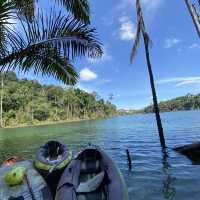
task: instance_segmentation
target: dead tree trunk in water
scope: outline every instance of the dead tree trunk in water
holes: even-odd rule
[[[157,99],[156,91],[155,87],[153,74],[152,70],[151,61],[150,63],[149,46],[149,40],[148,35],[144,32],[143,31],[143,36],[145,47],[145,51],[147,64],[149,75],[151,88],[152,92],[153,100],[154,110],[156,118],[158,130],[159,133],[160,143],[162,147],[162,148],[166,148],[166,145],[164,135],[161,119],[160,114],[160,112]]]
[[[144,43],[145,47],[145,53],[146,57],[147,65],[149,76],[152,93],[153,99],[154,110],[156,118],[159,135],[161,147],[164,149],[166,149],[166,145],[164,136],[162,124],[158,104],[154,80],[151,63],[150,61],[149,46],[150,39],[148,34],[146,30],[143,16],[142,9],[140,5],[140,0],[136,0],[137,21],[137,28],[136,35],[134,40],[134,44],[132,50],[130,59],[132,63],[135,56],[140,42],[141,36],[143,36]]]

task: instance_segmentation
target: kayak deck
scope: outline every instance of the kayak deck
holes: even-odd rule
[[[11,187],[7,185],[7,184],[4,179],[5,174],[9,172],[12,168],[12,166],[2,166],[0,169],[0,199],[3,200],[5,199],[6,200],[10,198],[11,197],[16,198],[21,196],[26,200],[32,199],[27,183],[24,179],[23,182],[23,183],[19,185]],[[24,167],[27,169],[27,177],[30,183],[30,185],[33,191],[34,195],[37,200],[41,200],[45,199],[45,196],[47,199],[51,199],[50,196],[47,186],[44,180],[40,175],[33,167],[31,162],[29,161],[24,161],[17,163],[13,166],[17,166]]]
[[[104,151],[97,147],[88,147],[77,155],[77,157],[68,165],[63,174],[59,183],[57,190],[56,199],[59,200],[128,200],[128,193],[123,179],[119,170],[112,160]]]

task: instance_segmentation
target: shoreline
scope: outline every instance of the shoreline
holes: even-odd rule
[[[22,124],[14,126],[8,126],[1,128],[0,129],[9,129],[20,128],[35,127],[39,126],[52,125],[66,123],[79,122],[93,120],[98,119],[100,118],[93,118],[89,119],[74,119],[70,120],[54,121],[49,121],[41,122],[33,124]]]
[[[112,115],[114,116],[108,116],[93,118],[77,119],[64,120],[56,121],[46,121],[33,124],[22,124],[14,126],[8,126],[1,128],[0,127],[0,131],[2,129],[10,129],[21,128],[34,127],[41,126],[52,125],[66,123],[80,122],[87,121],[102,119],[104,119],[116,116],[117,115]]]
[[[8,126],[1,128],[0,127],[0,131],[2,129],[9,129],[20,128],[35,127],[39,126],[52,125],[66,123],[80,122],[87,121],[103,119],[109,118],[117,116],[123,116],[128,115],[126,116],[135,115],[145,114],[143,115],[150,114],[154,114],[153,112],[149,112],[147,113],[143,112],[139,112],[137,113],[122,113],[111,116],[107,116],[94,118],[76,119],[65,120],[55,121],[45,121],[33,124],[22,124],[14,126]],[[200,111],[199,109],[194,109],[196,110],[183,110],[173,111],[159,112],[163,114],[164,113],[180,112],[195,111]]]

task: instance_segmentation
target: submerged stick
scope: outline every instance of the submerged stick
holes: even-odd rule
[[[132,168],[132,162],[129,150],[127,148],[126,150],[127,158],[129,169],[130,171]]]

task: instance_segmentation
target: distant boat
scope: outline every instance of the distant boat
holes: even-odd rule
[[[17,199],[22,200],[20,199],[27,200],[39,200],[37,199],[44,200],[52,200],[53,198],[49,189],[45,181],[41,175],[35,170],[32,164],[32,162],[28,161],[23,161],[17,157],[12,157],[4,162],[3,166],[0,169],[0,199],[3,200],[12,200]],[[10,186],[6,182],[5,178],[6,174],[17,168],[21,167],[27,170],[26,171],[25,175],[26,174],[20,183]]]
[[[79,199],[90,200],[90,199],[95,200],[128,200],[128,192],[123,178],[120,171],[109,156],[102,150],[98,147],[89,146],[89,147],[80,152],[72,162],[68,165],[63,174],[60,181],[57,189],[56,198],[58,200],[75,200]]]
[[[36,158],[34,162],[34,165],[36,168],[45,179],[51,190],[54,195],[61,176],[66,166],[68,165],[72,158],[72,153],[67,147],[64,143],[57,141],[50,141],[40,147],[36,155]]]

